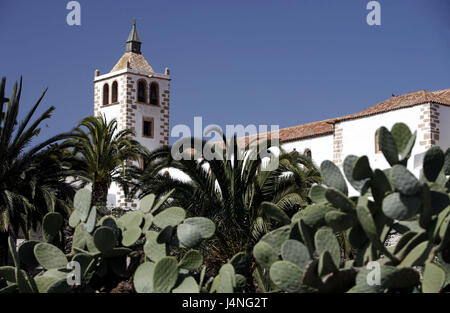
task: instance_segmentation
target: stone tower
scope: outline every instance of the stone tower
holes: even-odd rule
[[[117,119],[120,129],[130,128],[136,133],[135,139],[148,149],[152,150],[164,145],[168,145],[169,133],[170,73],[167,67],[164,74],[156,73],[141,53],[141,42],[137,32],[136,24],[133,24],[131,31],[127,40],[125,52],[109,73],[101,75],[99,71],[95,70],[94,87],[94,116],[105,115],[108,120]],[[122,190],[119,186],[113,183],[108,193],[108,206],[114,207],[118,206],[128,209],[137,207],[137,200],[126,200]]]

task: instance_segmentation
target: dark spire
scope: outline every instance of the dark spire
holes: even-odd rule
[[[127,40],[126,45],[126,52],[131,52],[139,54],[141,54],[141,42],[137,32],[136,25],[136,21],[134,21],[132,28]]]

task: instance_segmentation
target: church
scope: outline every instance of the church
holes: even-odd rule
[[[404,122],[413,132],[417,130],[417,139],[408,166],[410,171],[419,176],[425,151],[432,146],[439,146],[444,150],[450,147],[450,88],[445,90],[431,91],[422,90],[392,97],[357,113],[348,115],[286,128],[279,130],[280,143],[287,152],[295,150],[310,156],[317,166],[324,160],[331,160],[341,168],[346,155],[368,155],[372,168],[385,168],[389,166],[378,147],[375,131],[383,125],[389,129],[397,122]],[[101,75],[99,71],[95,70],[94,87],[94,116],[104,114],[107,119],[117,118],[120,129],[130,128],[135,132],[137,141],[150,150],[169,144],[170,96],[170,71],[167,67],[163,73],[156,73],[141,52],[141,42],[134,24],[127,40],[125,52],[109,73]],[[120,187],[113,183],[108,193],[108,206],[130,208],[137,208],[137,200],[126,200]]]

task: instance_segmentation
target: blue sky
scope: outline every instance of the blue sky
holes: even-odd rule
[[[54,116],[43,130],[42,138],[69,130],[84,117],[93,113],[93,78],[95,68],[106,74],[111,69],[124,52],[125,42],[131,27],[129,20],[136,16],[143,54],[156,71],[163,72],[165,67],[171,68],[171,127],[176,124],[193,125],[193,116],[203,116],[203,124],[279,124],[280,128],[357,112],[395,95],[423,89],[434,90],[450,88],[450,0],[381,0],[381,26],[368,26],[366,22],[368,0],[280,0],[274,1],[238,0],[179,0],[143,1],[81,0],[81,26],[67,26],[66,21],[66,0],[50,1],[5,0],[0,2],[0,33],[2,41],[0,52],[1,76],[7,76],[9,93],[13,82],[23,75],[24,89],[21,111],[22,117],[45,87],[50,88],[40,111],[51,105],[57,107]]]

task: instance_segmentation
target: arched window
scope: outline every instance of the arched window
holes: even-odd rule
[[[378,153],[380,153],[379,142],[378,137],[379,133],[378,129],[375,133],[375,151],[376,155]]]
[[[147,85],[145,81],[142,80],[138,82],[137,95],[137,101],[140,102],[146,102],[146,89]]]
[[[108,84],[104,84],[103,89],[103,105],[105,105],[109,104],[109,86]]]
[[[305,148],[304,154],[305,156],[311,159],[312,159],[312,153],[310,149],[308,147],[306,150]]]
[[[117,81],[114,81],[112,85],[112,101],[110,102],[114,103],[117,103],[118,101],[118,85]]]
[[[159,88],[157,83],[153,82],[150,86],[150,104],[159,105]]]

